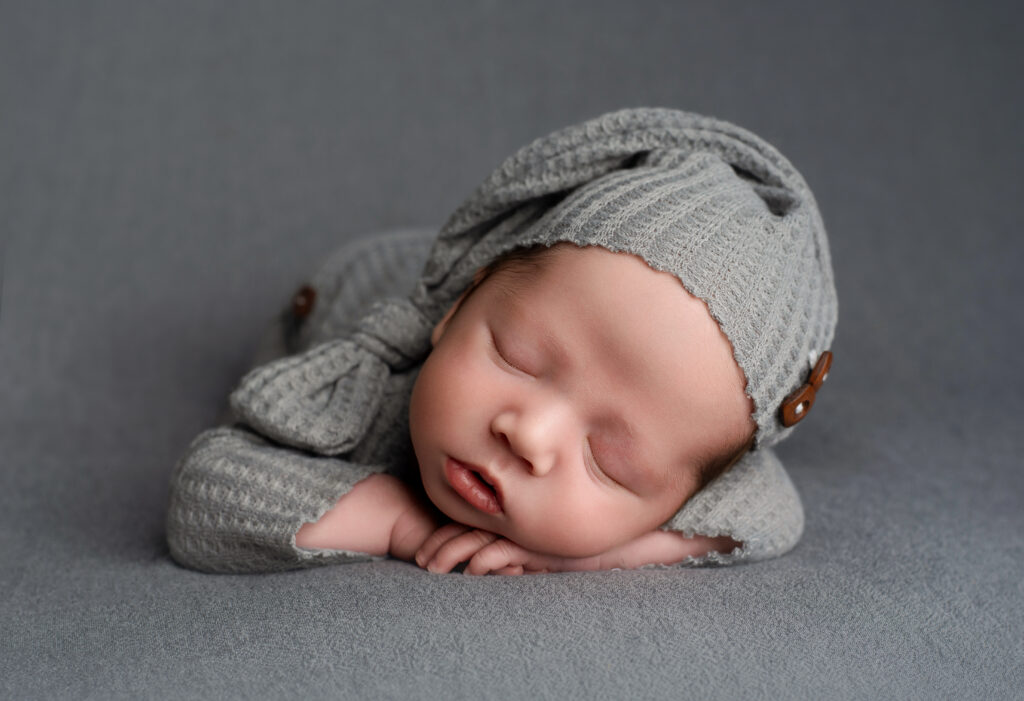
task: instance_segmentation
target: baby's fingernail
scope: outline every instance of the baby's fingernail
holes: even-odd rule
[[[418,566],[423,567],[424,563],[424,561],[423,563],[424,558],[421,554],[417,554],[413,557],[415,561]]]

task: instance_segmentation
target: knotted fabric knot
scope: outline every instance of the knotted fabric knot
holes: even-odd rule
[[[337,455],[350,451],[364,436],[377,413],[389,375],[417,366],[429,350],[429,322],[408,300],[392,299],[379,302],[373,306],[351,338],[328,341],[300,354],[283,358],[256,368],[245,376],[230,397],[231,408],[239,418],[261,433],[281,443],[320,454]]]

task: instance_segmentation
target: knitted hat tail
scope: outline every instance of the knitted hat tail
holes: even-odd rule
[[[574,188],[608,173],[628,166],[631,159],[650,151],[673,150],[684,154],[697,151],[714,153],[731,165],[768,187],[805,197],[811,194],[802,176],[778,150],[751,132],[716,118],[670,109],[648,108],[620,110],[561,130],[536,140],[511,156],[450,216],[439,237],[443,240],[491,219],[529,199]]]
[[[623,109],[555,132],[526,145],[502,163],[450,217],[440,232],[422,277],[426,288],[417,302],[427,305],[427,314],[437,314],[433,305],[447,306],[456,298],[475,268],[482,264],[471,252],[483,236],[498,229],[505,238],[515,237],[514,230],[526,229],[564,193],[612,172],[637,165],[646,156],[649,165],[658,165],[658,158],[681,158],[698,151],[717,155],[753,186],[767,201],[777,203],[779,207],[794,207],[804,200],[810,205],[818,231],[818,244],[826,258],[825,267],[830,268],[824,230],[813,194],[800,173],[779,151],[752,132],[719,119],[678,110],[659,108]],[[509,215],[521,221],[501,221]]]

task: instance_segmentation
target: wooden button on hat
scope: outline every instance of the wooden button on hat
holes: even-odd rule
[[[793,426],[805,417],[813,405],[818,391],[823,383],[827,378],[829,370],[832,364],[832,352],[824,351],[818,359],[810,374],[808,381],[785,399],[781,408],[782,422],[785,427]]]

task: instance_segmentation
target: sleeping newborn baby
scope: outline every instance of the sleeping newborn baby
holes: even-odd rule
[[[604,568],[675,562],[713,549],[732,550],[732,539],[689,538],[657,529],[695,492],[737,457],[753,437],[752,406],[728,342],[701,301],[689,295],[674,276],[652,270],[637,256],[562,243],[502,259],[482,272],[431,333],[433,349],[423,365],[411,396],[410,430],[423,486],[432,503],[454,522],[435,533],[433,517],[394,477],[367,494],[368,506],[351,503],[362,497],[360,484],[317,524],[302,527],[295,542],[300,546],[367,550],[407,558],[414,550],[417,562],[431,570],[448,570],[471,556],[466,572]],[[380,500],[394,499],[395,508],[380,510]],[[406,507],[397,520],[388,515]]]
[[[799,499],[771,447],[807,415],[830,367],[836,305],[827,240],[812,194],[791,164],[757,136],[720,120],[672,110],[641,109],[616,112],[541,138],[510,157],[450,219],[441,232],[411,297],[383,300],[367,313],[354,333],[254,369],[230,397],[238,423],[203,432],[174,469],[167,525],[171,553],[181,564],[208,571],[265,571],[393,556],[434,571],[507,574],[736,562],[780,555],[796,543],[804,525]]]

